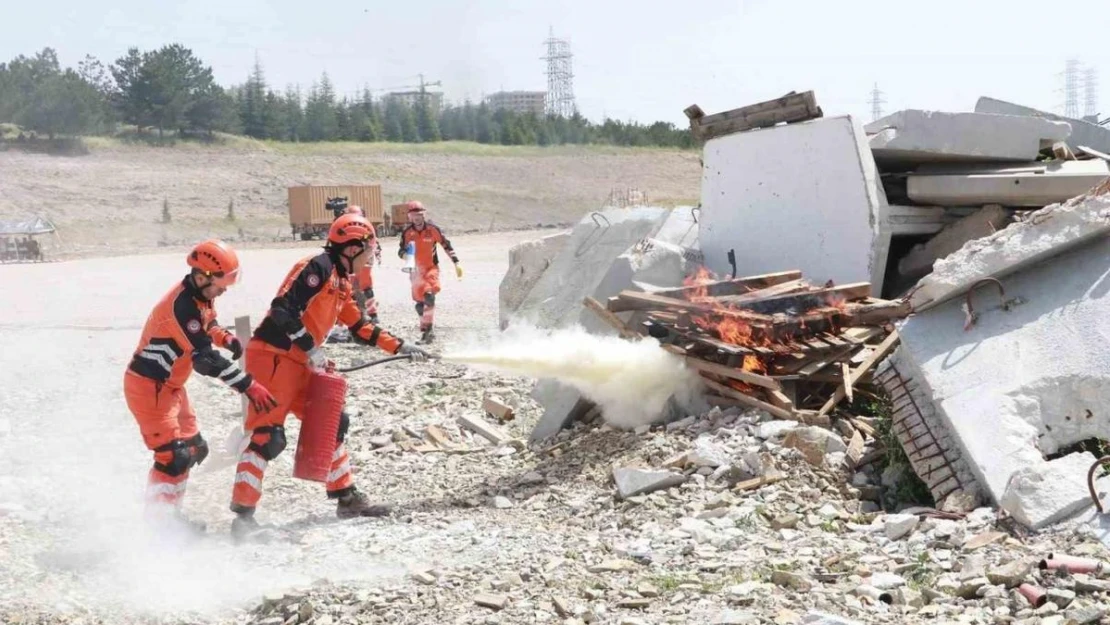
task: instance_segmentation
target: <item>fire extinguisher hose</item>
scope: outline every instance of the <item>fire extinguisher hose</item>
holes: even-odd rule
[[[395,355],[384,358],[360,364],[345,368],[336,368],[335,370],[340,373],[348,373],[375,366],[399,360],[411,360],[411,355]]]

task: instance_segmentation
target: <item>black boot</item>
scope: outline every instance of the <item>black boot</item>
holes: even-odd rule
[[[363,516],[376,517],[387,516],[390,512],[390,505],[381,503],[371,503],[365,494],[357,490],[353,490],[349,495],[339,498],[337,508],[337,514],[338,518],[345,519]]]

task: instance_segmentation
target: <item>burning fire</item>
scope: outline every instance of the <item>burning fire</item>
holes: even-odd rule
[[[687,294],[687,300],[692,302],[711,305],[713,310],[703,314],[691,316],[691,321],[701,329],[712,333],[725,343],[745,347],[768,346],[772,343],[765,338],[754,338],[752,327],[741,319],[725,314],[741,310],[735,306],[722,305],[708,296],[708,285],[719,279],[705,267],[699,267],[696,272],[684,280],[684,286],[691,289]],[[767,372],[767,367],[756,355],[748,354],[744,356],[742,370],[763,373]]]
[[[708,285],[716,281],[716,276],[709,270],[702,265],[691,275],[685,278],[682,285],[693,290],[686,295],[688,300],[694,302],[700,302],[705,300],[709,297],[708,292]]]

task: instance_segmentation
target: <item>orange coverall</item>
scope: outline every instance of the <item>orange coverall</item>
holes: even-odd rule
[[[306,390],[312,373],[307,352],[324,342],[330,329],[339,321],[348,327],[357,342],[396,353],[404,342],[367,321],[354,303],[352,281],[338,269],[328,252],[300,260],[287,275],[268,313],[256,330],[246,349],[246,370],[271,391],[278,403],[274,409],[264,413],[249,408],[246,429],[251,432],[250,443],[240,456],[233,487],[231,510],[237,513],[252,512],[262,496],[262,483],[267,466],[286,446],[284,423],[288,413],[303,419]],[[348,455],[343,441],[350,419],[344,413],[326,487],[328,498],[339,498],[351,492],[353,487]]]
[[[193,371],[219,379],[241,393],[251,386],[252,378],[215,349],[215,345],[224,346],[229,333],[216,324],[216,312],[211,302],[203,298],[187,277],[160,300],[146,320],[140,340],[124,376],[124,390],[126,402],[138,425],[145,444],[154,454],[154,465],[148,474],[147,501],[179,505],[185,491],[189,470],[207,456],[208,446],[201,435],[184,386]]]
[[[411,292],[417,313],[421,317],[420,330],[425,331],[433,327],[434,319],[435,296],[440,290],[437,244],[442,246],[452,261],[457,264],[459,259],[450,242],[439,227],[429,221],[425,221],[424,226],[418,229],[415,225],[409,224],[402,232],[400,239],[399,257],[404,259],[406,246],[412,241],[415,245],[415,270],[409,275],[413,285]]]

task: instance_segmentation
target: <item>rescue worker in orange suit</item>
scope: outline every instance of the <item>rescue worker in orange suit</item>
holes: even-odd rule
[[[412,285],[412,295],[417,313],[420,317],[420,330],[422,334],[422,342],[429,343],[434,340],[434,315],[436,295],[440,290],[437,246],[441,244],[455,266],[457,277],[462,279],[463,271],[452,245],[439,227],[426,219],[426,210],[419,201],[409,201],[408,206],[408,215],[410,223],[402,232],[400,239],[399,257],[404,260],[407,246],[412,242],[415,247],[415,267],[410,274]]]
[[[241,537],[259,527],[253,515],[262,495],[262,484],[266,468],[286,447],[284,423],[289,412],[303,419],[306,392],[313,370],[330,370],[334,365],[323,356],[321,347],[329,331],[338,320],[348,327],[355,342],[396,354],[407,355],[422,361],[428,354],[368,322],[353,302],[351,278],[368,259],[375,237],[372,225],[363,217],[353,214],[343,214],[331,226],[324,252],[299,261],[287,275],[266,316],[256,330],[246,349],[246,371],[273,390],[278,406],[270,412],[249,409],[246,423],[251,440],[240,456],[233,487],[231,509],[237,515],[232,524],[232,534]],[[327,498],[337,500],[337,517],[380,516],[388,513],[387,506],[374,504],[354,486],[347,452],[343,443],[349,424],[349,415],[343,411],[326,489]]]
[[[139,342],[124,376],[124,387],[126,402],[138,425],[145,444],[153,452],[154,463],[148,475],[146,501],[150,513],[170,512],[175,519],[203,532],[203,524],[187,522],[180,514],[180,506],[191,467],[202,463],[208,453],[208,446],[199,430],[196,417],[184,387],[192,371],[218,379],[249,398],[253,410],[263,413],[278,404],[266,388],[240,369],[236,361],[243,355],[243,347],[236,337],[216,324],[215,299],[238,281],[240,267],[236,252],[219,240],[208,240],[196,245],[186,257],[191,272],[161,299],[147,319]],[[228,349],[232,356],[231,361],[218,351],[217,347]]]
[[[381,247],[376,237],[373,240],[374,244],[373,255],[362,267],[358,272],[354,284],[356,299],[362,311],[371,323],[378,324],[379,320],[375,295],[373,289],[372,266],[376,264],[381,265]],[[357,206],[350,206],[347,210],[347,214],[354,214],[365,216],[363,210]]]

